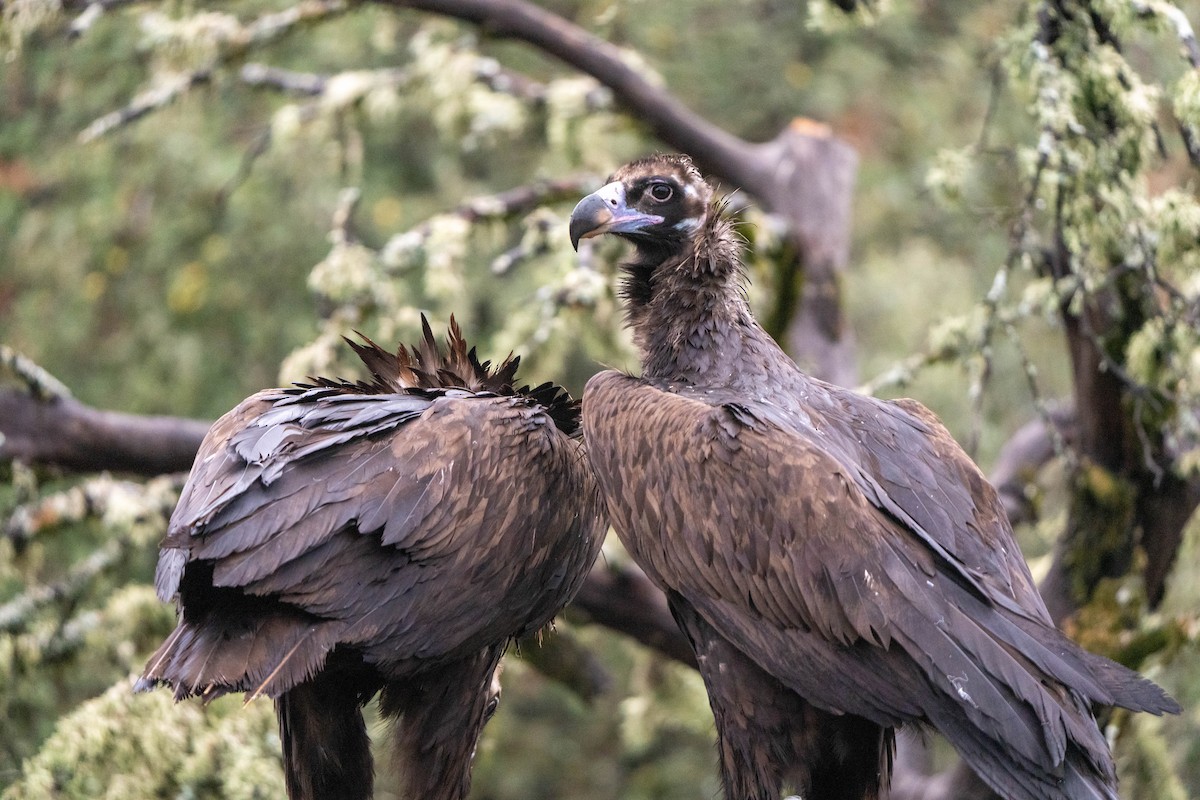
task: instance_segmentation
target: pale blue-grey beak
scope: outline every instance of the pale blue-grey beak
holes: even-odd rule
[[[664,217],[630,210],[626,206],[625,187],[619,182],[612,182],[582,199],[571,213],[569,224],[569,232],[573,248],[578,249],[579,240],[607,233],[632,233],[648,226],[663,223]]]

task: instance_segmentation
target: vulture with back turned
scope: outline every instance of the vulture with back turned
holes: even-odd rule
[[[396,719],[395,752],[408,798],[459,800],[467,794],[476,739],[499,699],[493,676],[508,642],[541,629],[577,592],[598,551],[605,529],[600,498],[580,446],[578,405],[555,385],[513,388],[518,359],[510,357],[494,369],[478,360],[452,320],[447,352],[442,354],[426,322],[423,344],[391,354],[370,341],[351,343],[373,377],[366,382],[314,379],[310,385],[259,392],[220,419],[203,441],[160,552],[156,581],[161,599],[178,598],[179,625],[150,659],[138,688],[169,684],[178,699],[196,695],[208,699],[232,692],[274,697],[280,727],[288,796],[294,800],[364,800],[373,794],[373,767],[361,707],[380,691],[382,716]]]
[[[907,724],[936,727],[995,792],[1010,800],[1116,799],[1114,763],[1090,710],[1093,703],[1158,713],[1179,711],[1178,705],[1154,684],[1113,662],[1080,649],[1052,625],[993,488],[934,415],[913,400],[880,401],[805,375],[754,320],[746,300],[738,236],[706,182],[687,157],[664,155],[641,159],[619,169],[604,187],[580,201],[570,219],[571,242],[609,232],[637,248],[623,271],[622,297],[642,362],[641,378],[605,370],[589,381],[583,399],[584,440],[614,528],[639,566],[666,592],[673,614],[695,650],[717,726],[721,774],[727,800],[776,800],[785,785],[807,800],[873,800],[887,796],[895,728]]]

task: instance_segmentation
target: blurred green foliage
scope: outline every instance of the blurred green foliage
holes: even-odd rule
[[[529,48],[426,15],[365,5],[339,8],[253,47],[236,39],[252,21],[287,4],[262,2],[137,7],[103,14],[80,38],[68,39],[60,22],[25,29],[27,2],[5,5],[0,99],[0,341],[35,359],[90,404],[119,410],[214,418],[262,386],[350,370],[339,336],[357,329],[383,342],[413,339],[423,309],[441,326],[453,312],[486,357],[521,352],[527,381],[562,380],[577,394],[598,363],[636,366],[611,289],[617,246],[604,246],[582,262],[566,242],[564,218],[575,196],[554,196],[544,209],[489,214],[498,191],[566,176],[593,183],[626,158],[660,146],[593,84]],[[1014,428],[1036,415],[1028,370],[1047,399],[1068,396],[1071,382],[1056,317],[1057,290],[1022,262],[1006,273],[1005,295],[1021,333],[1020,349],[990,331],[986,298],[1007,258],[1042,130],[1072,121],[1037,116],[1039,89],[1074,73],[1036,73],[1026,54],[1038,5],[1012,0],[893,0],[865,26],[827,7],[769,0],[561,0],[545,4],[627,50],[692,108],[747,139],[768,139],[799,114],[826,121],[861,154],[850,269],[843,279],[864,375],[929,404],[986,465]],[[147,586],[172,486],[111,483],[91,488],[117,503],[84,503],[25,542],[0,541],[0,784],[7,798],[124,796],[205,797],[279,796],[278,749],[267,703],[172,706],[166,693],[131,697],[126,680],[173,623]],[[716,794],[709,714],[698,676],[604,630],[568,621],[562,625],[597,653],[615,681],[606,695],[587,703],[515,658],[505,676],[504,703],[480,745],[474,796],[482,798],[684,798]],[[1194,179],[1168,112],[1200,130],[1195,73],[1177,56],[1174,30],[1134,25],[1127,6],[1096,3],[1119,22],[1141,94],[1126,116],[1140,127],[1117,147],[1119,163],[1085,163],[1093,185],[1120,175],[1102,201],[1116,210],[1081,222],[1104,247],[1120,250],[1131,218],[1161,221],[1162,256],[1199,292]],[[1200,666],[1181,656],[1153,673],[1190,709],[1180,718],[1131,726],[1121,763],[1136,797],[1200,794]],[[1200,358],[1185,331],[1160,325],[1132,338],[1129,360],[1143,381],[1178,384]],[[148,89],[199,70],[206,78],[147,116],[85,143],[78,134]],[[17,469],[0,486],[0,516],[81,488],[76,480]],[[336,77],[319,97],[248,84],[239,70],[251,63]],[[1195,524],[1162,614],[1195,620]],[[1063,528],[1062,497],[1050,488],[1039,524],[1021,532],[1028,553],[1042,556]],[[536,102],[479,79],[497,63],[539,82]],[[1102,64],[1083,96],[1126,100],[1116,66]],[[754,261],[752,300],[767,308],[770,265]],[[770,220],[753,208],[746,213],[764,250],[772,235]],[[1146,146],[1145,129],[1160,128],[1165,156]],[[63,589],[44,603],[29,600],[38,586]],[[460,211],[470,198],[482,198],[473,224]],[[88,569],[88,557],[108,552],[111,562]],[[1181,622],[1178,649],[1196,636]],[[395,790],[385,771],[379,796]]]

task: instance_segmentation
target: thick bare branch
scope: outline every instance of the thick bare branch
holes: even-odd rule
[[[79,472],[106,470],[152,476],[189,469],[201,441],[209,426],[208,422],[164,416],[142,416],[97,410],[68,397],[58,397],[42,400],[24,392],[8,389],[0,391],[0,461],[18,460],[26,463],[52,465]]]
[[[785,338],[792,355],[818,375],[848,386],[855,382],[856,367],[853,340],[843,318],[839,274],[848,260],[850,203],[858,160],[854,150],[824,127],[802,121],[787,127],[768,143],[754,144],[739,138],[693,112],[627,57],[620,49],[559,16],[524,0],[376,0],[378,4],[415,9],[444,15],[475,24],[486,34],[521,40],[597,79],[611,90],[619,103],[670,147],[690,154],[704,171],[756,197],[765,208],[787,222],[796,251],[795,273],[804,275],[795,321]]]
[[[618,99],[659,137],[691,155],[709,170],[743,186],[747,185],[751,167],[745,143],[689,110],[671,94],[634,66],[620,49],[549,11],[522,0],[381,0],[381,4],[411,8],[452,17],[478,25],[485,34],[522,40],[595,78],[613,90]]]
[[[694,667],[696,663],[692,649],[677,627],[669,610],[663,593],[635,566],[617,566],[598,562],[571,606],[582,611],[593,621],[627,635],[640,642],[681,663]]]
[[[1039,417],[1030,421],[1017,430],[1002,447],[993,466],[989,479],[999,494],[1010,522],[1014,525],[1035,520],[1036,512],[1026,491],[1040,469],[1056,455],[1055,437],[1051,434],[1047,420]],[[1062,440],[1070,446],[1075,442],[1074,411],[1068,407],[1062,406],[1049,410],[1049,424],[1054,426]]]

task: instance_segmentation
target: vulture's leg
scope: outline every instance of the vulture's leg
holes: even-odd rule
[[[815,708],[746,657],[698,615],[691,606],[670,594],[670,605],[676,620],[693,645],[715,718],[725,800],[778,800],[785,785],[806,800],[880,800],[886,795],[881,783],[885,739],[890,744],[890,733],[859,717],[832,715]]]
[[[501,645],[483,650],[471,657],[426,671],[415,677],[386,684],[381,701],[381,711],[387,718],[399,717],[394,735],[397,763],[405,789],[403,796],[412,800],[461,800],[469,793],[470,770],[479,734],[499,702],[499,686],[492,681],[504,649]]]
[[[283,749],[286,785],[290,800],[324,800],[331,797],[346,800],[371,800],[373,788],[373,767],[369,740],[360,708],[373,690],[364,695],[360,684],[343,673],[325,671],[285,692],[275,701]]]
[[[890,728],[884,729],[863,718],[851,715],[833,716],[810,707],[810,713],[823,718],[817,723],[828,737],[823,743],[823,760],[811,770],[811,789],[806,797],[812,800],[881,800],[887,797],[894,751],[894,731]]]

